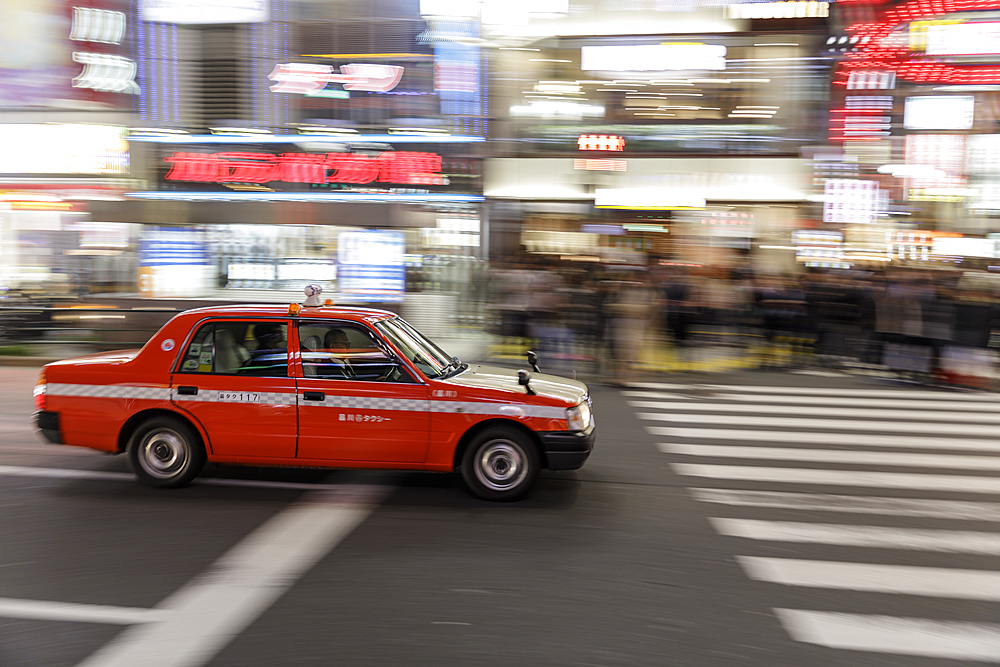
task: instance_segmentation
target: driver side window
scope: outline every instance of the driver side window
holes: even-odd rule
[[[317,323],[304,322],[299,325],[299,341],[304,377],[360,381],[405,382],[412,381],[395,358],[385,352],[377,342],[370,331],[358,324],[329,322]]]

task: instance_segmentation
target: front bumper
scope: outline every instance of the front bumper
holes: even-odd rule
[[[583,431],[564,431],[542,432],[538,433],[542,443],[542,448],[550,470],[572,470],[581,468],[593,450],[596,439],[596,429],[593,419],[588,428]]]
[[[34,415],[36,425],[41,434],[52,444],[63,444],[60,433],[59,424],[59,412],[37,411]]]

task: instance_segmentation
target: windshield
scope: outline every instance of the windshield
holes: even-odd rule
[[[451,358],[435,344],[426,338],[403,320],[397,317],[377,322],[375,327],[392,342],[427,378],[434,378],[441,377],[450,368]]]

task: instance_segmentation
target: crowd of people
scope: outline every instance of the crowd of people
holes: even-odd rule
[[[506,341],[536,346],[548,366],[563,369],[586,365],[613,381],[637,380],[655,350],[667,350],[676,360],[703,358],[707,350],[725,350],[728,355],[754,359],[756,366],[824,366],[866,368],[921,378],[940,378],[990,374],[993,364],[994,330],[1000,330],[1000,275],[955,271],[884,268],[877,270],[811,270],[794,274],[762,274],[746,266],[726,268],[664,264],[642,269],[595,265],[586,268],[553,260],[535,259],[500,263],[491,268],[489,301],[494,331]]]

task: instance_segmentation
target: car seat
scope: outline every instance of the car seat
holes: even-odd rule
[[[245,348],[237,343],[231,331],[224,329],[216,329],[215,334],[215,373],[234,373],[251,357]]]

